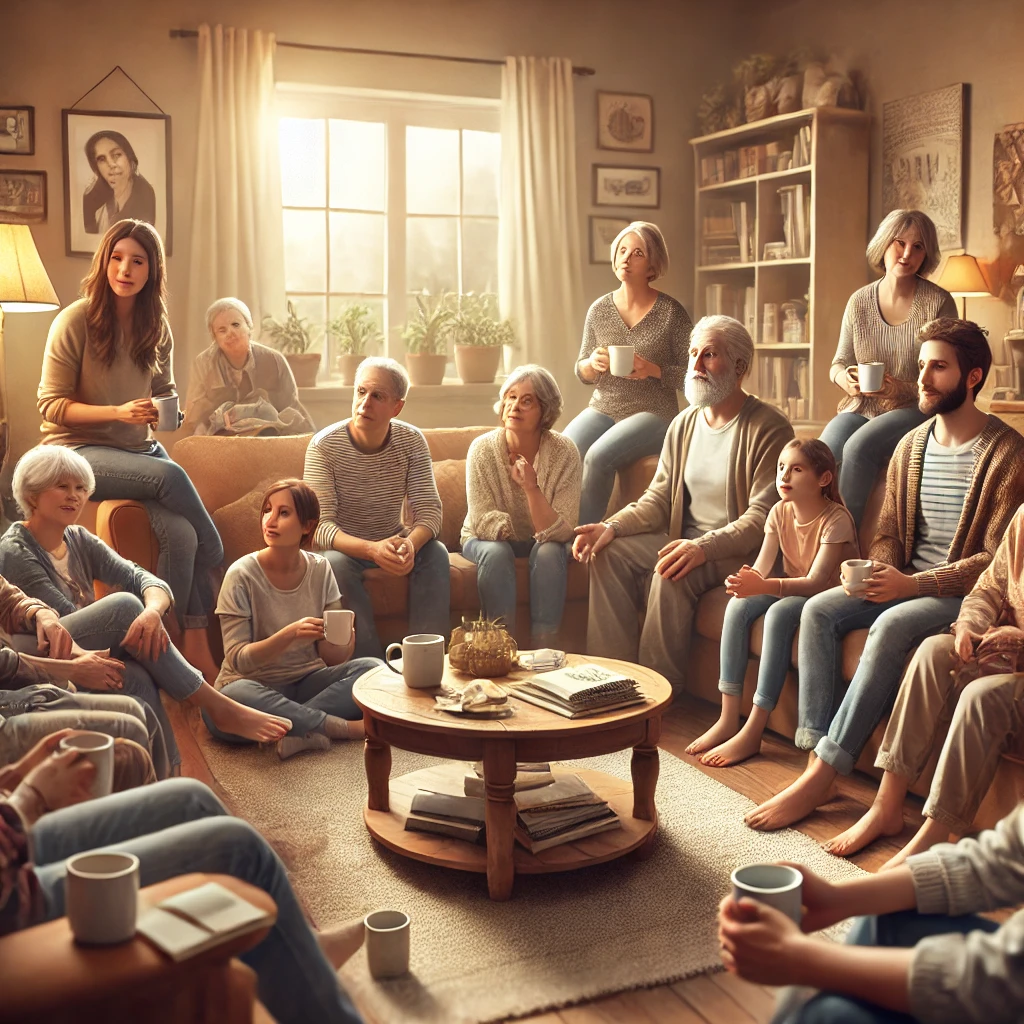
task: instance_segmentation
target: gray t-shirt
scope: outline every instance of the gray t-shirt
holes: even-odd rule
[[[719,529],[728,524],[726,483],[731,463],[730,457],[738,416],[720,428],[710,428],[702,410],[696,414],[693,436],[690,444],[683,476],[688,499],[683,519],[683,538],[693,539],[713,530]]]
[[[313,552],[301,551],[306,563],[306,571],[300,584],[292,590],[281,590],[271,583],[259,563],[256,552],[245,555],[227,569],[215,611],[220,617],[225,655],[224,663],[216,682],[218,689],[237,679],[248,678],[273,687],[294,683],[310,673],[325,666],[313,640],[295,645],[275,657],[272,663],[259,664],[250,659],[242,649],[245,645],[266,639],[284,627],[306,616],[322,617],[325,608],[340,608],[341,596],[334,574],[325,558]]]

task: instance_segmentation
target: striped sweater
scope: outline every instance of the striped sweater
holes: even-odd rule
[[[353,442],[348,429],[349,419],[320,430],[311,440],[305,458],[304,479],[316,492],[321,508],[321,518],[313,540],[314,546],[322,550],[331,550],[336,533],[340,531],[367,541],[378,541],[405,532],[415,526],[426,526],[436,537],[441,531],[442,505],[435,483],[429,449],[425,437],[418,428],[397,419],[392,420],[386,442],[377,452],[367,453],[359,450]]]

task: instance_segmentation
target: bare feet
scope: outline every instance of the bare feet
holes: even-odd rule
[[[763,729],[748,729],[749,721],[738,734],[729,740],[713,748],[700,758],[700,762],[704,765],[712,767],[724,767],[737,764],[759,753]]]
[[[835,769],[815,758],[813,762],[796,781],[779,793],[747,814],[744,819],[747,825],[755,830],[768,831],[786,827],[807,816],[835,795]]]
[[[950,833],[948,827],[928,817],[915,835],[906,846],[881,866],[880,871],[890,870],[903,864],[909,856],[926,851],[938,843],[949,841],[955,841],[957,837]]]
[[[327,930],[315,932],[316,937],[322,951],[336,971],[360,948],[364,941],[364,925],[362,917]]]
[[[721,711],[718,721],[709,729],[689,744],[685,749],[685,753],[691,755],[700,754],[723,743],[735,735],[739,729],[740,705],[740,697],[723,693]]]
[[[218,730],[256,742],[274,742],[285,736],[292,727],[290,720],[268,714],[241,704],[226,696],[223,701],[204,708]]]
[[[894,806],[887,806],[887,802],[876,797],[868,811],[852,826],[832,839],[822,844],[826,851],[835,855],[845,857],[857,852],[883,836],[895,836],[901,834],[903,827],[902,802]]]

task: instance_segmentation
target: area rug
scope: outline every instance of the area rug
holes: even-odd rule
[[[753,803],[663,750],[656,798],[661,822],[654,854],[645,861],[626,859],[573,872],[516,878],[513,898],[504,904],[489,901],[484,875],[453,871],[402,858],[373,842],[361,818],[366,791],[361,744],[335,744],[329,753],[306,754],[281,763],[269,750],[224,747],[209,740],[203,747],[211,769],[238,813],[254,824],[287,859],[298,892],[319,926],[328,926],[377,909],[401,909],[411,916],[411,976],[379,984],[370,978],[362,951],[342,969],[342,981],[357,1002],[380,1024],[449,1024],[493,1021],[534,1013],[625,990],[674,981],[720,969],[715,917],[732,869],[743,864],[787,859],[803,862],[828,879],[839,880],[863,874],[857,867],[823,852],[813,840],[791,829],[765,835],[748,829],[741,819]],[[629,752],[574,763],[629,779]],[[433,759],[394,749],[392,776],[437,763]]]

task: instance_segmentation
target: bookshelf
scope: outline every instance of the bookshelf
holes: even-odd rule
[[[869,114],[840,108],[816,108],[777,116],[690,140],[695,160],[695,318],[718,311],[744,321],[755,343],[755,362],[747,389],[782,409],[796,423],[824,423],[833,415],[840,395],[828,377],[847,300],[869,278],[863,251],[869,236],[868,207]],[[766,256],[765,245],[773,242],[773,256]]]

